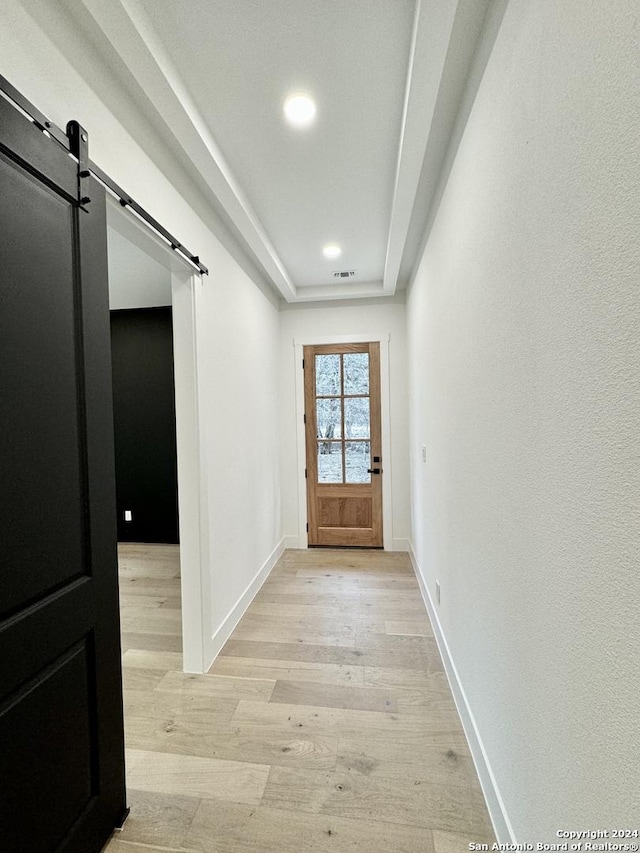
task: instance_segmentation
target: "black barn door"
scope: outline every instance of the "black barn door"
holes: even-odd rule
[[[117,576],[105,208],[104,190],[92,179],[83,179],[90,200],[82,210],[78,204],[78,165],[58,143],[49,138],[5,100],[0,99],[0,470],[0,852],[5,853],[93,853],[100,850],[125,811],[123,733]]]

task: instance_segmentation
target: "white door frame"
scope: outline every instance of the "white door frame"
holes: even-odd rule
[[[182,605],[183,670],[200,674],[205,671],[204,615],[207,611],[209,588],[204,577],[208,551],[208,531],[207,498],[204,480],[202,476],[204,447],[198,369],[198,306],[203,286],[202,277],[177,253],[171,250],[165,242],[108,195],[107,213],[108,225],[168,270],[171,276],[176,414],[177,467]]]
[[[393,535],[392,498],[391,444],[390,433],[390,402],[389,333],[375,333],[352,335],[317,335],[294,339],[296,398],[296,425],[298,500],[298,547],[304,549],[308,547],[307,523],[308,519],[307,494],[307,487],[305,475],[306,461],[305,429],[304,420],[304,376],[302,364],[303,356],[303,347],[309,345],[358,343],[365,342],[379,342],[380,348],[381,428],[382,426],[382,462],[383,546],[385,550],[392,550]]]

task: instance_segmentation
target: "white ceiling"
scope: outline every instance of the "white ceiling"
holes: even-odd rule
[[[205,117],[226,160],[292,280],[299,287],[333,283],[333,270],[356,269],[359,282],[382,280],[415,0],[367,0],[349,3],[344,0],[258,0],[254,2],[191,0],[188,16],[175,0],[143,0],[143,5],[201,114]],[[283,120],[282,103],[287,94],[298,91],[312,93],[318,108],[317,118],[311,128],[294,129]],[[337,262],[324,259],[322,245],[335,241],[343,246],[343,255]]]
[[[215,209],[221,212],[252,263],[287,302],[391,295],[406,284],[416,259],[443,159],[490,0],[108,0],[64,0],[64,6],[147,117],[153,117],[155,132]],[[292,91],[307,91],[317,102],[317,119],[309,129],[295,130],[284,121],[281,102]],[[339,242],[344,252],[336,262],[322,257],[323,244]],[[348,280],[335,280],[334,271],[355,269],[356,275]]]

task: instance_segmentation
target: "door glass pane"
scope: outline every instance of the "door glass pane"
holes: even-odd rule
[[[339,483],[343,482],[342,460],[342,442],[319,441],[317,458],[318,462],[318,483]]]
[[[344,395],[369,394],[369,353],[348,353],[343,356],[344,360]]]
[[[340,370],[340,354],[330,354],[328,355],[315,355],[315,361],[316,383],[316,396],[324,396],[338,395],[341,393]]]
[[[371,483],[371,476],[367,469],[370,467],[370,446],[369,442],[345,442],[345,482],[350,483]]]
[[[332,399],[321,399],[316,400],[317,430],[317,438],[335,439],[342,437],[342,428],[341,421],[342,419],[340,398]]]
[[[344,405],[345,438],[370,438],[370,432],[369,397],[361,398],[344,398]]]

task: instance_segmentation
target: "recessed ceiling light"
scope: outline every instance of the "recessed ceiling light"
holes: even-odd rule
[[[342,254],[342,250],[340,246],[336,244],[329,244],[324,246],[322,251],[325,258],[330,259],[336,259]]]
[[[292,125],[299,127],[304,127],[310,125],[314,120],[316,113],[316,107],[315,103],[310,96],[302,93],[295,93],[288,96],[284,102],[284,112],[287,119]]]

